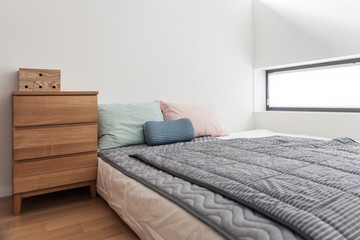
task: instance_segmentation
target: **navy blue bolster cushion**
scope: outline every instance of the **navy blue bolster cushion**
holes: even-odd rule
[[[190,119],[186,118],[170,121],[147,121],[144,125],[144,132],[145,138],[147,145],[152,146],[161,145],[179,142],[184,142],[191,141],[195,137],[195,133],[193,125]]]

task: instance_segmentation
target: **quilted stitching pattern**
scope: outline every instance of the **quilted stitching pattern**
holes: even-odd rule
[[[182,178],[220,193],[227,197],[258,210],[289,227],[308,239],[329,240],[344,239],[355,240],[360,238],[360,197],[359,193],[360,185],[360,144],[348,138],[335,139],[330,141],[276,136],[272,137],[251,139],[235,139],[215,142],[191,144],[176,150],[161,152],[145,153],[137,156],[148,163]]]
[[[147,182],[156,190],[160,189],[164,194],[175,198],[192,209],[191,213],[201,214],[211,226],[223,229],[224,236],[229,239],[248,240],[298,240],[303,239],[285,227],[242,205],[226,198],[212,191],[171,175],[163,171],[154,168],[149,165],[128,156],[130,154],[152,152],[165,152],[169,150],[181,149],[193,143],[209,142],[218,141],[217,139],[208,137],[194,139],[191,143],[179,143],[153,147],[149,147],[145,145],[137,145],[126,147],[104,150],[99,154],[102,158],[123,172],[133,174]]]

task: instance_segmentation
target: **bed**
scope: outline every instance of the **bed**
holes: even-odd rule
[[[295,239],[357,239],[359,233],[356,228],[356,224],[352,223],[348,228],[352,231],[339,234],[336,233],[324,235],[328,230],[325,226],[319,225],[322,231],[313,235],[311,231],[306,234],[296,231],[290,226],[285,226],[275,219],[260,213],[247,205],[239,203],[212,191],[172,175],[165,171],[159,170],[131,155],[144,153],[144,159],[147,155],[152,156],[148,146],[141,145],[119,148],[118,153],[110,160],[113,151],[99,153],[99,159],[97,191],[127,224],[134,230],[141,239],[266,239],[288,240]],[[262,138],[281,134],[279,134],[264,130],[256,130],[247,132],[237,133],[219,139],[253,138]],[[212,138],[200,138],[196,140],[204,145],[215,140]],[[174,148],[183,148],[183,143],[170,145]],[[156,149],[166,152],[169,144]],[[351,197],[357,195],[355,183]],[[336,185],[333,189],[342,187]],[[354,218],[358,220],[357,214]],[[355,227],[355,231],[350,229]]]

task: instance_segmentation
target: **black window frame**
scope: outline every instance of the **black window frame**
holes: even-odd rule
[[[269,103],[268,76],[272,73],[277,72],[289,71],[315,68],[332,66],[336,65],[353,64],[358,63],[360,62],[360,58],[353,58],[351,59],[341,60],[312,64],[302,65],[291,67],[280,68],[276,69],[272,69],[266,70],[266,97],[265,101],[266,107],[266,111],[293,111],[320,112],[360,112],[360,108],[319,108],[297,107],[270,107],[268,103]]]

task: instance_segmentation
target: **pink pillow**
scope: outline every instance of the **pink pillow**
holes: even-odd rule
[[[182,118],[188,118],[192,121],[195,131],[195,137],[204,136],[225,136],[229,134],[224,128],[220,120],[217,110],[215,106],[202,106],[182,104],[168,103],[162,102],[164,101],[159,101],[163,114],[165,121],[181,119]]]

